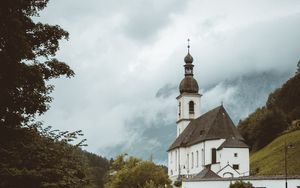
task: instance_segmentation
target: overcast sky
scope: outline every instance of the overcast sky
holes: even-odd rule
[[[226,80],[234,79],[246,75],[272,71],[280,75],[285,72],[292,73],[300,57],[300,0],[230,0],[224,1],[204,0],[188,0],[184,1],[166,0],[65,0],[50,0],[48,7],[42,11],[38,20],[51,24],[58,24],[70,33],[69,41],[62,41],[57,57],[70,65],[77,75],[71,79],[60,79],[52,82],[56,85],[53,95],[55,101],[51,103],[51,109],[41,118],[46,124],[62,130],[83,130],[88,142],[87,150],[100,154],[105,154],[105,148],[122,144],[130,145],[131,143],[140,141],[136,129],[146,129],[153,125],[153,121],[161,121],[165,124],[174,124],[175,133],[176,109],[177,103],[175,98],[178,94],[177,87],[184,75],[183,70],[183,59],[187,52],[187,38],[191,38],[191,53],[194,58],[195,70],[195,76],[204,95],[202,99],[202,112],[219,105],[221,100],[231,101],[234,90],[222,89],[222,83]],[[160,144],[155,137],[155,133],[150,142],[154,148]],[[232,114],[243,118],[248,114]]]

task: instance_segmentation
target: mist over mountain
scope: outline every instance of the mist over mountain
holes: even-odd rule
[[[129,119],[126,123],[127,135],[128,139],[124,142],[114,146],[104,148],[99,151],[107,156],[112,157],[122,153],[126,153],[146,159],[152,158],[159,163],[166,163],[167,157],[166,151],[171,143],[173,142],[176,136],[176,126],[177,104],[176,97],[179,93],[177,85],[167,84],[158,90],[155,96],[157,101],[155,109],[146,109],[138,114],[133,118]],[[264,105],[270,92],[281,86],[294,73],[288,72],[269,71],[271,72],[254,73],[222,81],[212,85],[207,88],[203,88],[201,92],[203,96],[201,100],[201,112],[203,113],[221,104],[222,102],[235,124],[237,124],[239,120],[247,117],[249,113],[253,112],[257,108]]]

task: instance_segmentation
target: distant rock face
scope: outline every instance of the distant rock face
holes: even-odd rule
[[[237,124],[239,120],[245,118],[252,112],[257,108],[264,105],[267,100],[269,94],[279,87],[287,80],[292,76],[292,73],[283,73],[269,72],[265,72],[265,73],[246,75],[235,79],[227,80],[216,85],[215,87],[209,89],[204,93],[208,93],[214,90],[217,86],[223,87],[225,91],[230,91],[228,96],[225,96],[222,100],[232,119]],[[206,101],[205,97],[202,101],[203,103],[203,109],[210,105],[205,105],[206,102],[208,103],[213,100]],[[206,111],[212,108],[210,106],[209,109],[204,110]]]
[[[177,89],[177,85],[167,84],[159,89],[156,94],[157,100],[164,101],[155,113],[151,115],[150,121],[147,116],[150,114],[144,113],[139,114],[134,118],[130,119],[126,122],[127,130],[130,130],[129,136],[127,141],[118,145],[102,149],[100,152],[108,157],[113,157],[121,153],[126,153],[146,159],[148,159],[153,156],[154,161],[165,164],[167,159],[167,155],[166,150],[176,136],[176,101],[175,97],[179,94]],[[237,124],[239,120],[246,117],[257,108],[264,105],[270,92],[281,86],[293,73],[264,72],[266,73],[261,73],[246,75],[232,79],[222,81],[210,87],[204,89],[201,107],[201,114],[223,103],[234,123]]]

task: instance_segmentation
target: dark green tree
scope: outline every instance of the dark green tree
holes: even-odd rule
[[[171,182],[168,178],[168,176],[165,170],[162,166],[159,166],[150,161],[143,161],[137,158],[133,157],[129,157],[122,155],[116,158],[113,163],[110,170],[110,174],[107,178],[107,182],[105,187],[110,188],[130,188],[135,187],[140,188],[147,187],[170,187]]]
[[[284,113],[277,109],[268,109],[265,107],[259,108],[247,118],[239,124],[238,128],[241,133],[252,151],[256,151],[262,148],[272,141],[278,136],[285,130],[286,130],[289,124],[287,119]]]
[[[63,131],[65,132],[54,131],[49,128],[42,128],[38,125],[20,128],[8,128],[0,125],[0,180],[0,187],[18,188],[27,187],[43,187],[48,188],[52,187],[77,188],[84,187],[89,184],[87,173],[87,160],[79,147],[67,143],[77,138],[77,136],[81,134],[80,131],[73,132]]]
[[[95,181],[97,177],[89,175],[95,172],[99,174],[104,172],[107,167],[104,167],[103,170],[91,168],[91,163],[95,163],[97,156],[91,157],[81,150],[80,146],[84,145],[84,140],[80,141],[74,145],[68,144],[82,135],[81,131],[72,132],[53,130],[49,127],[43,128],[40,123],[36,121],[35,117],[46,112],[52,99],[49,95],[53,90],[54,86],[48,83],[51,79],[58,78],[62,76],[68,77],[72,77],[74,73],[67,64],[56,59],[55,57],[56,53],[59,49],[59,41],[62,39],[68,39],[68,33],[59,26],[45,24],[33,21],[32,18],[38,16],[40,11],[46,7],[48,0],[2,0],[0,3],[0,181],[0,187],[18,188],[29,187],[66,188],[99,187]],[[105,166],[104,163],[99,166]]]
[[[57,25],[54,26],[33,21],[32,18],[38,16],[38,12],[42,10],[46,7],[48,0],[2,0],[0,3],[0,126],[8,126],[12,127],[29,125],[34,119],[36,115],[40,115],[46,112],[52,99],[49,95],[52,91],[54,86],[46,83],[47,81],[61,76],[72,77],[74,73],[67,64],[55,59],[55,55],[59,47],[59,39],[68,39],[68,33]]]

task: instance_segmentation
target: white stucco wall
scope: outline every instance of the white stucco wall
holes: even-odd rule
[[[207,188],[205,187],[212,188],[229,188],[230,182],[234,183],[233,182],[235,181],[225,180],[221,180],[223,181],[208,181],[188,182],[183,182],[182,187],[183,188]],[[243,180],[244,182],[248,182],[248,181],[252,183],[254,187],[255,187],[264,188],[262,187],[269,188],[284,188],[285,186],[285,180],[283,179],[278,180],[270,179],[265,179],[263,180]],[[296,179],[289,179],[288,182],[288,187],[291,188],[299,188],[296,186],[299,186],[300,188],[300,178]]]
[[[194,119],[200,116],[200,101],[201,95],[199,94],[183,93],[177,98],[178,102],[178,105],[180,102],[180,111],[178,107],[178,114],[181,114],[177,116],[177,121],[181,119]],[[189,102],[192,101],[194,102],[194,113],[193,115],[189,114]]]
[[[205,165],[211,164],[212,162],[212,151],[211,153],[212,148],[218,149],[217,148],[226,140],[224,139],[219,139],[217,140],[211,140],[205,141]],[[220,162],[220,160],[219,155],[217,150],[216,162]]]
[[[203,170],[205,164],[206,165],[211,164],[212,152],[212,148],[218,148],[226,139],[219,139],[217,140],[210,140],[196,144],[192,146],[184,148],[177,148],[172,150],[168,152],[168,173],[170,178],[173,179],[172,177],[176,178],[179,174],[179,170],[181,175],[195,175]],[[229,163],[232,167],[234,163],[239,165],[239,175],[234,174],[234,176],[247,176],[249,172],[249,152],[248,148],[224,148],[221,150],[217,150],[216,160],[217,164],[211,166],[211,170],[212,170],[216,173]],[[237,153],[237,157],[234,157],[234,153]],[[198,162],[197,159],[197,151],[198,153]],[[223,176],[224,172],[223,173],[219,176]]]
[[[239,170],[237,170],[240,174],[242,176],[248,176],[249,174],[249,149],[247,148],[223,148],[223,149],[219,151],[220,163],[221,166],[223,167],[227,165],[228,164],[232,166],[235,165],[233,164],[239,165]],[[234,156],[235,152],[237,156],[236,157]]]

